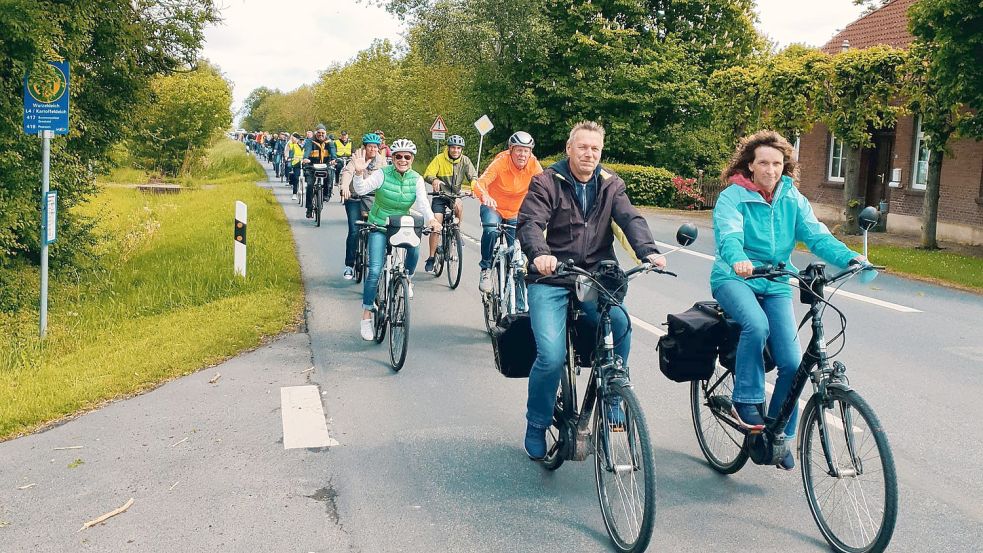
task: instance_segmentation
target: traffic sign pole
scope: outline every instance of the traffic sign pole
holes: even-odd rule
[[[48,220],[47,213],[47,201],[50,183],[50,143],[53,133],[50,129],[38,132],[43,139],[42,156],[42,191],[41,200],[42,217],[45,222],[41,235],[41,266],[40,299],[40,313],[39,334],[42,339],[46,337],[47,323],[48,291],[48,225],[54,225],[55,221]]]
[[[478,130],[480,137],[477,157],[476,172],[480,172],[480,159],[483,143],[483,137],[494,128],[494,126],[486,114],[474,122],[474,127]]]

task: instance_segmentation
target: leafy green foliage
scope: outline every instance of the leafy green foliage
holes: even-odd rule
[[[0,153],[0,259],[0,282],[5,284],[12,278],[2,274],[38,259],[40,230],[38,201],[40,189],[41,149],[40,139],[22,134],[22,82],[28,70],[40,75],[47,70],[47,60],[63,57],[71,66],[70,135],[52,139],[51,166],[51,189],[59,191],[59,240],[51,250],[52,266],[61,266],[87,251],[92,243],[86,231],[92,225],[72,210],[95,191],[94,174],[106,166],[112,146],[125,138],[142,102],[146,100],[152,77],[195,63],[204,25],[217,19],[211,0],[29,0],[6,0],[0,12]],[[9,305],[2,297],[0,305]]]
[[[902,70],[907,56],[904,51],[885,46],[874,46],[869,48],[842,52],[834,56],[820,116],[835,135],[854,147],[871,147],[871,131],[892,126],[896,123],[898,116],[905,113],[905,107],[898,101],[903,75]],[[826,73],[822,73],[816,78],[825,78]]]
[[[145,108],[135,130],[135,136],[130,142],[131,147],[145,168],[172,175],[184,172],[232,122],[231,108],[232,95],[231,86],[213,65],[202,63],[192,71],[176,73],[155,78],[151,85],[151,100]]]
[[[616,172],[625,182],[628,195],[633,204],[664,207],[675,207],[676,201],[676,189],[672,182],[674,174],[666,169],[637,165],[613,163],[604,163],[604,166]]]

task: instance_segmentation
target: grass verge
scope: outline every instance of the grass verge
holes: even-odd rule
[[[0,441],[37,429],[42,425],[111,400],[150,389],[169,379],[190,373],[260,344],[265,337],[275,335],[297,322],[303,303],[302,281],[288,224],[272,193],[254,185],[266,175],[239,143],[225,140],[218,143],[190,181],[195,188],[175,195],[147,195],[132,189],[107,188],[79,210],[96,221],[99,236],[98,261],[82,274],[52,268],[48,338],[42,343],[37,337],[37,309],[0,315]],[[233,276],[232,224],[235,200],[245,201],[249,209],[248,240],[248,279]]]
[[[869,246],[869,258],[874,264],[886,266],[888,272],[931,282],[948,285],[978,293],[983,293],[983,258],[942,250],[925,250],[912,247],[882,244]],[[862,251],[862,240],[850,236],[845,242],[856,251]]]

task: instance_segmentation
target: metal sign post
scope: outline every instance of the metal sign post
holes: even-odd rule
[[[42,138],[42,164],[41,247],[40,306],[39,334],[42,339],[46,336],[47,324],[48,290],[48,246],[56,241],[57,233],[57,192],[50,192],[50,153],[51,139],[55,134],[64,135],[68,133],[69,119],[69,92],[70,74],[68,61],[49,61],[51,71],[43,75],[24,75],[24,106],[23,129],[25,133],[31,135],[36,134]]]
[[[480,135],[479,142],[479,146],[477,155],[476,172],[480,172],[480,159],[483,142],[483,137],[495,127],[487,115],[484,115],[473,123]]]
[[[442,116],[438,115],[430,129],[432,140],[436,141],[437,150],[438,154],[440,151],[440,142],[446,139],[447,128],[442,118]]]

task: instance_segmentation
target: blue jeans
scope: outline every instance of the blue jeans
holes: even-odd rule
[[[362,207],[362,201],[359,199],[349,199],[344,202],[348,224],[348,232],[346,240],[345,267],[353,267],[355,263],[355,257],[357,245],[359,228],[356,224],[361,219]]]
[[[767,412],[767,417],[776,418],[785,399],[791,390],[793,379],[802,357],[791,296],[781,295],[756,296],[754,292],[746,283],[739,281],[726,281],[714,290],[713,295],[727,314],[740,325],[742,329],[736,355],[735,378],[733,401],[741,403],[760,404],[765,402],[765,372],[763,356],[764,347],[767,342],[778,369],[778,377]],[[785,427],[785,435],[790,438],[795,436],[798,411],[797,405]]]
[[[369,233],[367,242],[368,252],[368,267],[363,286],[363,309],[372,311],[382,268],[385,262],[387,247],[387,238],[384,232],[375,231]],[[410,276],[414,275],[419,256],[419,247],[406,248],[405,267]]]
[[[544,284],[530,284],[527,291],[530,317],[538,354],[529,375],[527,409],[527,421],[534,426],[545,428],[552,424],[554,406],[564,364],[567,358],[566,333],[568,301],[575,301],[571,296],[571,291],[562,287]],[[620,356],[627,367],[631,337],[627,316],[621,309],[615,308],[610,311],[616,355]],[[595,332],[600,321],[596,303],[592,302],[581,305],[585,314],[586,326]]]
[[[483,225],[496,225],[504,221],[503,219],[495,209],[481,204],[480,209],[480,218],[483,226],[482,230],[481,245],[481,258],[479,266],[482,270],[491,268],[494,249],[499,233],[498,228]],[[513,228],[506,232],[507,244],[512,245],[515,239],[515,232]],[[504,220],[505,223],[515,225],[517,220],[513,219]]]

